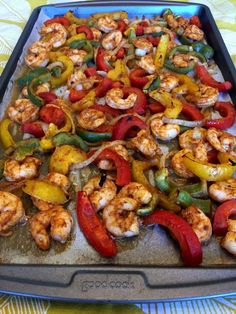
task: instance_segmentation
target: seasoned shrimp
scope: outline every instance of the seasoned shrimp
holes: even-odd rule
[[[181,54],[176,54],[172,59],[173,64],[178,67],[182,68],[187,67],[193,62],[197,63],[198,62],[198,58],[190,54],[183,54],[179,53]]]
[[[205,243],[209,241],[211,237],[212,233],[212,227],[210,219],[197,207],[193,205],[191,205],[191,206],[181,211],[181,214],[182,218],[186,220],[190,225],[196,234],[198,238],[201,243]]]
[[[176,29],[180,27],[182,28],[186,28],[189,23],[189,19],[187,19],[183,17],[181,17],[175,18],[173,14],[170,14],[166,16],[166,20],[169,27],[170,26],[171,29]]]
[[[200,143],[196,145],[193,149],[193,153],[195,157],[199,160],[203,162],[208,162],[208,154],[207,156],[208,148],[208,144],[206,143]]]
[[[47,42],[49,42],[52,46],[53,48],[57,48],[61,46],[66,42],[67,36],[67,31],[63,25],[58,23],[52,23],[47,26],[43,26],[40,31],[41,36],[45,36],[49,34],[51,35]]]
[[[106,229],[112,234],[117,237],[129,237],[134,236],[139,234],[139,226],[138,219],[135,212],[138,206],[137,201],[132,198],[126,197],[117,197],[108,204],[103,210],[103,219]]]
[[[236,199],[236,179],[234,178],[223,181],[213,183],[209,188],[209,195],[215,200],[219,202],[224,202],[228,200],[235,199]]]
[[[122,157],[126,160],[128,161],[129,159],[129,155],[128,151],[123,145],[119,144],[117,145],[110,148],[110,149],[116,152]],[[97,167],[104,170],[114,170],[115,168],[115,166],[113,162],[109,160],[103,159],[98,162]]]
[[[67,55],[74,64],[74,65],[79,66],[81,66],[83,64],[85,56],[87,55],[87,52],[83,50],[78,49],[74,49],[68,48],[70,49],[67,49],[65,54]]]
[[[48,43],[41,41],[37,41],[33,43],[28,50],[28,53],[25,58],[25,63],[31,68],[44,67],[48,64],[49,60],[49,56],[48,53],[50,49],[50,45]]]
[[[209,128],[207,131],[206,135],[207,139],[213,147],[217,150],[221,152],[232,154],[234,156],[236,156],[236,136],[233,135],[229,133],[213,128]]]
[[[141,57],[140,61],[137,62],[138,67],[139,66],[148,73],[150,74],[154,74],[156,71],[156,69],[153,58],[151,54],[147,55],[146,55],[142,57]]]
[[[188,149],[193,150],[198,144],[206,142],[206,129],[200,127],[196,127],[194,128],[186,131],[179,136],[179,143],[180,147],[184,149],[184,148]]]
[[[88,78],[86,76],[81,70],[76,70],[73,74],[72,73],[68,79],[67,84],[67,86],[70,88],[74,88],[77,90],[87,90],[93,87],[95,81],[92,77]]]
[[[50,231],[51,237],[55,240],[61,243],[65,243],[69,236],[71,232],[73,224],[73,219],[69,211],[65,210],[62,206],[58,206],[53,210],[47,211],[43,211],[36,214],[31,218],[30,223],[30,231],[37,245],[40,249],[45,250],[49,249],[50,245],[50,240],[49,235],[47,232],[48,227],[51,226]]]
[[[93,130],[105,123],[106,119],[106,116],[102,111],[88,108],[83,110],[77,115],[76,119],[77,118],[78,125],[83,128],[89,130]]]
[[[161,82],[160,83],[160,87],[168,92],[169,92],[173,89],[178,86],[179,82],[179,79],[173,74],[168,72],[164,72],[160,74],[160,78]]]
[[[135,182],[130,182],[130,183],[122,187],[122,188],[118,194],[117,197],[130,197],[137,201],[140,204],[148,204],[150,201],[152,197],[152,194],[148,191],[146,187],[139,183]]]
[[[200,41],[204,38],[204,33],[198,26],[191,24],[189,24],[186,28],[183,34],[183,36],[184,36],[191,39],[195,40]]]
[[[96,210],[98,211],[108,205],[110,201],[114,199],[116,195],[117,189],[117,188],[114,182],[110,180],[105,177],[97,176],[95,176],[88,181],[83,188],[83,191],[86,192],[89,197],[91,202]]]
[[[124,95],[122,89],[118,88],[111,88],[107,93],[105,99],[106,97],[106,102],[108,106],[113,107],[111,108],[119,109],[123,110],[132,108],[134,106],[137,99],[137,95],[134,93],[129,94],[129,96],[125,99],[123,99]]]
[[[20,124],[23,124],[29,122],[33,122],[33,121],[37,120],[39,112],[39,107],[38,107],[32,103],[29,99],[17,99],[14,104],[12,104],[8,107],[7,112],[8,115],[11,120]]]
[[[233,255],[236,256],[236,232],[230,231],[228,231],[225,236],[221,241],[221,243],[220,243],[223,248]]]
[[[30,179],[34,178],[38,176],[38,170],[39,166],[43,163],[37,158],[28,156],[24,159],[20,161],[12,159],[9,159],[5,161],[4,166],[4,170],[3,174],[6,180],[9,181],[20,181],[24,179]]]
[[[138,149],[139,151],[147,157],[149,157],[151,158],[161,154],[161,151],[156,142],[151,135],[148,130],[140,130],[135,138],[132,138],[129,143],[130,147]]]
[[[182,150],[181,150],[174,155],[171,160],[171,166],[176,174],[180,176],[181,177],[186,178],[190,178],[194,177],[194,174],[189,170],[187,168],[184,164],[183,160],[183,156],[184,156],[188,153],[192,151],[188,149],[184,149]]]
[[[162,30],[161,26],[148,26],[143,28],[144,32],[144,34],[149,34],[161,32]]]
[[[157,138],[161,140],[166,141],[173,139],[180,133],[180,126],[175,124],[164,124],[161,118],[156,118],[151,121],[150,126],[152,132],[156,137]]]
[[[152,51],[153,47],[152,43],[151,43],[145,38],[141,38],[139,39],[133,39],[132,41],[135,47],[136,47],[135,54],[138,56],[143,56],[147,53],[150,53]]]
[[[190,94],[186,96],[186,100],[192,102],[201,108],[205,108],[213,106],[218,99],[219,95],[219,93],[218,89],[202,84],[199,84],[199,92],[198,92],[195,94]]]
[[[10,229],[16,225],[25,215],[25,211],[23,207],[23,205],[19,197],[11,193],[3,191],[0,191],[0,236],[8,236],[12,234],[11,230]]]
[[[99,18],[97,23],[98,29],[106,33],[110,33],[109,32],[114,30],[118,28],[118,23],[112,19],[108,16],[104,16],[104,17]]]
[[[98,41],[99,41],[102,35],[101,31],[93,27],[90,27],[91,32],[92,30],[93,36],[93,40]]]
[[[112,50],[117,47],[120,43],[121,41],[123,36],[121,31],[117,30],[115,30],[105,35],[102,40],[102,46],[107,50]]]
[[[36,92],[35,92],[38,96],[40,93],[49,92],[50,90],[50,84],[48,83],[44,83],[42,84],[38,86],[37,85]],[[27,86],[25,86],[22,90],[21,92],[23,96],[27,98],[28,97],[28,93]]]

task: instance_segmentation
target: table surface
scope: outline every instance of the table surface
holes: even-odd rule
[[[178,302],[158,302],[149,304],[121,305],[114,305],[66,303],[57,301],[53,301],[6,295],[0,295],[0,314],[12,314],[10,313],[29,314],[33,313],[42,314],[59,313],[68,314],[66,313],[75,314],[80,313],[97,314],[101,313],[105,314],[116,313],[122,314],[129,313],[148,313],[152,314],[159,313],[164,313],[168,314],[181,313],[212,314],[217,313],[236,313],[236,293],[235,296],[209,298],[202,300],[194,300]],[[55,0],[0,0],[0,73],[2,72],[23,28],[29,17],[33,8],[40,5],[56,3],[65,1]],[[186,1],[187,2],[196,2],[203,3],[210,8],[233,60],[236,66],[236,0],[204,0]]]

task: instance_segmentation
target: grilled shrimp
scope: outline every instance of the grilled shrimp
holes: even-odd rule
[[[25,63],[31,68],[44,67],[48,64],[49,60],[49,56],[48,53],[50,49],[50,45],[48,43],[41,41],[36,41],[30,46],[28,50],[28,54],[25,57]]]
[[[92,27],[90,27],[91,32],[92,30],[93,36],[93,40],[98,41],[99,41],[102,35],[101,31],[96,28]]]
[[[118,28],[118,23],[112,19],[108,16],[104,16],[104,17],[99,18],[97,23],[98,29],[106,33],[110,33],[109,32],[114,30]]]
[[[166,20],[169,27],[170,26],[171,29],[176,29],[180,27],[182,28],[186,28],[189,23],[189,19],[187,19],[181,16],[182,17],[175,18],[173,14],[170,14],[166,16]]]
[[[233,255],[236,256],[236,232],[228,231],[225,236],[221,241],[220,243],[223,248]]]
[[[29,99],[17,99],[14,104],[12,104],[8,107],[7,112],[8,115],[11,120],[20,124],[23,124],[27,122],[32,122],[36,120],[37,120],[39,112],[39,107],[38,107],[32,103]]]
[[[130,182],[130,183],[122,187],[122,188],[118,194],[117,197],[128,197],[132,198],[138,202],[138,204],[148,204],[150,201],[152,197],[152,194],[148,191],[146,187],[139,183],[135,182]]]
[[[181,214],[182,218],[186,220],[190,225],[196,234],[198,238],[201,243],[205,243],[209,241],[211,237],[212,233],[212,227],[210,219],[197,207],[192,205],[191,206],[181,211]]]
[[[199,160],[203,162],[208,162],[208,154],[207,156],[208,148],[208,144],[206,143],[200,143],[196,145],[193,149],[193,153],[195,157]]]
[[[77,121],[79,126],[85,129],[89,130],[93,130],[105,123],[106,119],[106,116],[102,111],[88,108],[83,110],[77,115]]]
[[[183,160],[183,156],[192,151],[188,149],[184,149],[182,150],[181,150],[174,155],[171,160],[171,166],[176,174],[180,176],[181,177],[186,178],[190,178],[194,177],[194,174],[189,170],[187,168],[184,164]]]
[[[121,88],[111,88],[106,94],[106,101],[107,105],[113,108],[123,110],[132,108],[134,106],[137,99],[137,95],[134,93],[129,94],[129,96],[125,99],[123,99],[124,94]]]
[[[156,118],[151,121],[150,126],[152,132],[156,137],[156,138],[161,140],[166,141],[173,139],[180,133],[180,126],[175,124],[164,124],[161,118]]]
[[[169,92],[173,89],[178,86],[179,82],[179,79],[173,74],[168,72],[164,72],[160,74],[160,78],[161,82],[160,83],[160,87],[168,92]]]
[[[185,36],[186,37],[197,41],[201,41],[204,37],[204,33],[198,26],[191,24],[189,24],[186,28],[183,34],[183,36]]]
[[[51,226],[50,231],[51,237],[55,240],[61,243],[65,243],[69,236],[71,232],[73,224],[73,219],[69,211],[65,210],[62,206],[58,206],[54,209],[49,211],[43,211],[36,214],[31,218],[30,223],[30,231],[37,245],[40,249],[45,250],[49,249],[50,245],[50,240],[49,235],[47,232],[48,227]]]
[[[114,146],[110,148],[112,150],[116,152],[122,157],[126,160],[128,161],[129,159],[129,155],[128,151],[123,145],[119,144],[119,145]],[[104,170],[114,170],[115,168],[115,166],[113,162],[109,160],[103,159],[98,162],[97,167]]]
[[[132,198],[126,197],[117,197],[108,204],[103,210],[103,219],[106,229],[112,234],[117,237],[129,237],[134,236],[139,234],[139,226],[138,219],[135,213],[136,209],[137,209],[138,205],[137,201]]]
[[[217,150],[221,152],[223,152],[231,154],[234,156],[236,156],[236,136],[233,135],[229,133],[213,128],[209,128],[207,131],[207,132],[206,136],[211,145]]]
[[[219,202],[224,202],[228,200],[235,199],[236,199],[236,181],[235,177],[224,181],[218,182],[213,183],[209,188],[209,195],[215,200]]]
[[[69,57],[72,62],[77,66],[81,66],[83,64],[85,56],[87,55],[87,52],[83,50],[79,49],[74,49],[66,47],[62,50],[65,55]]]
[[[187,67],[193,62],[197,63],[198,62],[198,58],[190,54],[184,54],[179,53],[181,54],[176,54],[172,59],[173,64],[177,67],[183,68],[181,67]]]
[[[140,61],[137,61],[137,65],[139,66],[148,73],[150,74],[154,74],[156,70],[156,69],[153,58],[151,54],[147,55],[146,55],[142,57],[141,57]]]
[[[22,202],[21,202],[20,198],[13,194],[8,192],[2,191],[0,191],[0,236],[8,236],[12,234],[11,228],[15,226],[25,215],[25,213]]]
[[[38,158],[27,156],[26,158],[20,161],[12,159],[9,159],[5,161],[4,166],[4,170],[3,174],[6,180],[9,181],[20,181],[24,179],[30,179],[34,178],[38,176],[38,170],[39,166],[43,163]]]
[[[203,128],[199,127],[195,127],[195,128],[186,131],[179,136],[179,143],[180,147],[184,149],[184,148],[192,150],[199,144],[201,143],[205,143],[206,141],[206,130]]]
[[[78,90],[87,90],[93,87],[95,81],[92,77],[88,78],[86,76],[81,70],[76,70],[75,72],[71,74],[69,78],[68,77],[67,86],[70,88],[74,88]]]
[[[117,30],[115,30],[107,34],[103,37],[102,42],[101,42],[103,47],[107,50],[112,50],[117,47],[120,43],[122,39],[123,36],[121,31]]]
[[[135,148],[138,150],[147,157],[153,158],[154,157],[161,154],[161,151],[156,142],[150,134],[148,130],[140,130],[136,137],[131,139],[129,143],[129,144],[131,148]]]
[[[148,26],[143,28],[144,32],[144,34],[149,34],[161,32],[162,30],[161,26]]]
[[[53,48],[57,48],[61,46],[66,42],[67,36],[67,31],[63,25],[58,23],[52,23],[47,26],[43,26],[40,31],[40,35],[45,36],[49,34],[51,35],[48,41],[52,46]]]
[[[136,47],[135,54],[138,56],[143,56],[147,53],[150,53],[152,51],[153,47],[152,43],[151,43],[145,38],[141,38],[139,39],[133,39],[132,41],[135,47]]]
[[[218,99],[219,95],[219,93],[218,89],[202,84],[199,84],[199,92],[195,94],[191,94],[186,96],[186,100],[192,102],[201,108],[205,108],[213,106]]]
[[[117,188],[114,182],[106,178],[99,176],[95,176],[88,181],[83,188],[83,191],[86,192],[89,197],[91,202],[96,210],[97,211],[98,211],[108,205],[110,201],[114,199],[116,195]]]
[[[37,85],[36,92],[35,92],[38,96],[40,93],[49,92],[50,90],[50,84],[48,83],[44,83],[42,84],[38,86]],[[28,92],[27,88],[28,89],[26,85],[22,90],[21,92],[23,96],[27,98],[28,96]]]

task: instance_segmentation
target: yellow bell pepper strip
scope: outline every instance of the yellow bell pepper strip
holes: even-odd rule
[[[192,153],[188,153],[184,156],[183,157],[183,161],[186,167],[194,174],[200,178],[209,181],[219,181],[226,180],[232,177],[234,173],[236,170],[236,166],[229,165],[228,163],[218,164],[207,163],[205,164],[200,161],[193,156]]]
[[[114,81],[119,81],[123,83],[127,86],[130,86],[130,81],[126,68],[124,61],[120,59],[117,59],[115,63],[115,68],[109,71],[107,75],[107,77],[113,80]]]
[[[59,51],[51,51],[48,53],[49,59],[49,61],[52,62],[58,61],[58,58],[62,56],[64,56],[66,55]]]
[[[192,78],[188,76],[189,75],[175,73],[175,75],[179,80],[179,82],[181,85],[173,89],[173,93],[177,93],[175,94],[182,93],[188,93],[188,92],[192,94],[197,94],[195,93],[199,92],[199,88],[197,84],[194,82]]]
[[[0,139],[4,149],[9,147],[13,145],[14,145],[14,141],[9,131],[9,127],[12,122],[10,119],[3,119],[0,123]]]
[[[157,47],[155,58],[154,62],[157,69],[161,69],[163,67],[167,52],[169,40],[169,35],[167,34],[165,34],[161,36],[160,41]]]
[[[68,201],[67,200],[65,193],[61,190],[59,186],[50,182],[41,180],[26,180],[26,181],[22,189],[25,193],[38,199],[48,202],[58,204],[63,204]]]
[[[236,156],[233,156],[228,153],[220,152],[218,152],[217,156],[217,160],[218,159],[220,163],[236,164]]]
[[[70,166],[75,163],[81,162],[87,159],[87,156],[85,152],[73,146],[67,145],[63,145],[61,146],[56,148],[52,155],[51,156],[49,164],[49,170],[52,172],[57,172],[66,175],[68,174]]]
[[[138,26],[134,25],[133,26],[128,28],[124,31],[124,35],[127,37],[131,37],[130,36],[131,33],[135,33],[135,31],[137,27]]]
[[[53,77],[51,78],[51,82],[52,88],[54,88],[62,85],[66,83],[69,76],[73,73],[74,69],[74,65],[72,61],[67,56],[61,55],[63,56],[59,56],[57,60],[58,61],[63,63],[64,67],[65,68],[60,77]]]
[[[88,19],[86,18],[79,18],[75,16],[74,17],[73,11],[69,11],[63,16],[66,18],[72,23],[70,24],[84,24],[86,23]]]
[[[50,150],[54,148],[53,142],[52,139],[48,138],[42,138],[40,141],[40,148],[44,151]]]
[[[72,104],[72,109],[75,111],[82,111],[82,110],[92,106],[94,105],[94,103],[96,95],[95,89],[92,89],[87,95],[80,100]]]
[[[75,35],[71,37],[66,41],[66,45],[69,46],[69,44],[73,42],[73,41],[86,39],[86,35],[84,33],[80,33],[80,34]]]
[[[112,12],[96,13],[91,15],[92,18],[97,20],[98,19],[102,17],[103,17],[107,16],[113,20],[119,20],[128,19],[128,13],[125,11],[115,11],[117,12]]]
[[[155,90],[151,92],[150,91],[149,96],[157,101],[159,101],[162,105],[166,107],[165,112],[164,110],[164,115],[169,118],[177,118],[180,113],[182,110],[183,106],[180,100],[171,96],[171,94],[165,91],[161,90]]]

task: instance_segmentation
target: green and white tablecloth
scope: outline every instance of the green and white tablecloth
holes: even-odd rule
[[[135,314],[142,313],[160,314],[165,313],[169,313],[173,314],[180,313],[213,314],[236,313],[236,293],[235,296],[180,302],[161,302],[149,304],[123,305],[80,304],[76,303],[66,303],[14,296],[4,295],[0,295],[0,314],[29,314],[33,313],[40,314],[51,314],[55,313],[72,314],[82,313],[91,314],[111,314],[116,313],[122,314],[131,313]],[[33,8],[40,5],[66,1],[55,0],[0,0],[0,73],[2,72],[23,28],[29,17]],[[236,65],[236,0],[210,0],[202,1],[196,0],[188,2],[200,2],[209,6],[211,10],[235,65]]]

